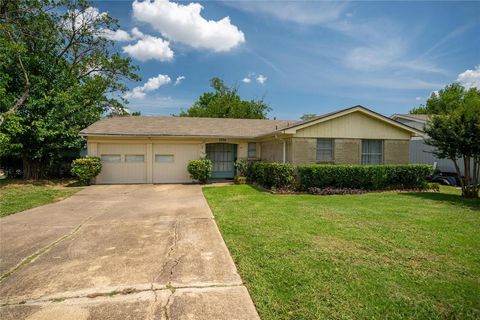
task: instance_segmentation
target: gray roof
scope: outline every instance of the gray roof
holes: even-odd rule
[[[429,120],[429,116],[426,114],[396,114],[392,115],[392,118],[399,117],[403,118],[410,119],[413,121],[416,121],[425,122]]]
[[[83,136],[96,135],[129,136],[157,136],[188,137],[192,136],[203,137],[211,137],[252,138],[260,135],[267,134],[291,125],[296,121],[272,120],[248,119],[214,118],[176,117],[144,116],[128,116],[124,117],[108,117],[96,122],[80,132]]]

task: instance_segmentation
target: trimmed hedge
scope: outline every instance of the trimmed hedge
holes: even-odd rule
[[[99,157],[87,157],[83,158],[76,159],[72,162],[71,169],[72,174],[74,174],[82,184],[89,185],[92,178],[96,177],[101,171],[102,166],[101,161]]]
[[[422,189],[427,187],[426,178],[434,172],[431,165],[373,165],[369,166],[357,165],[303,165],[297,166],[298,180],[298,186],[301,190],[305,191],[312,187],[319,188],[346,188],[370,190],[409,189]]]
[[[212,161],[208,159],[199,159],[197,160],[191,160],[189,161],[187,166],[187,170],[190,174],[191,178],[195,180],[197,180],[204,185],[211,176],[212,172]]]
[[[292,164],[286,163],[264,162],[252,162],[250,166],[249,170],[247,170],[249,179],[258,183],[268,188],[285,189],[289,189],[293,187],[295,180],[294,176],[295,172],[295,168]]]

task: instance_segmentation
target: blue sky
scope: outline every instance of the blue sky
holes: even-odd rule
[[[145,1],[97,1],[92,4],[101,12],[107,12],[120,21],[120,30],[109,35],[118,40],[116,46],[122,54],[131,56],[140,69],[141,82],[129,84],[129,110],[140,111],[145,115],[169,115],[188,108],[201,94],[209,89],[209,78],[220,76],[229,85],[238,86],[242,98],[263,98],[273,109],[268,116],[283,119],[297,119],[304,113],[320,114],[359,104],[386,115],[405,112],[424,102],[431,92],[457,80],[468,86],[480,86],[480,2],[440,1],[410,2],[369,2],[363,1],[341,2],[301,1],[218,1],[176,2],[165,0]]]

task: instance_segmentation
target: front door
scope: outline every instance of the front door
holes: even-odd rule
[[[236,144],[218,143],[206,144],[206,153],[207,159],[211,159],[213,167],[211,179],[232,179],[235,175],[235,170],[234,161],[236,160],[237,146]]]

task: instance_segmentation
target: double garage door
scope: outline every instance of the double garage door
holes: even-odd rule
[[[96,180],[100,184],[150,183],[177,183],[192,182],[186,168],[189,160],[198,159],[200,152],[200,144],[175,143],[153,144],[115,144],[99,143],[97,149],[97,154],[102,160],[102,170]]]

